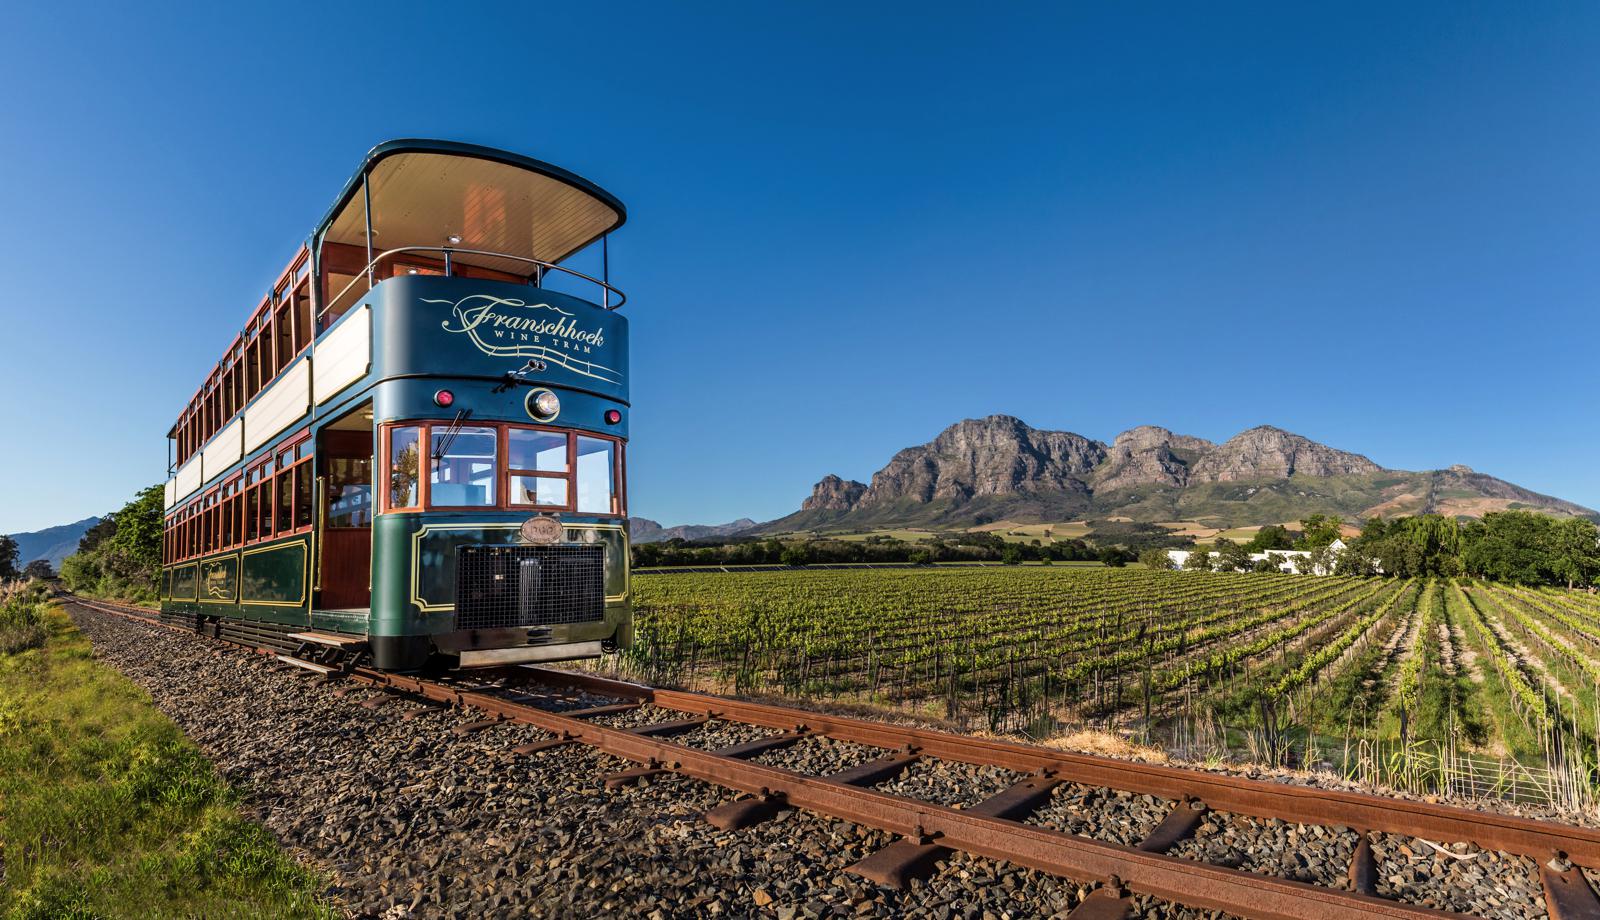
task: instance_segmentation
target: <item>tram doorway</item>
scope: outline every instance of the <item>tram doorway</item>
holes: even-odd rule
[[[317,607],[324,610],[370,609],[371,557],[372,547],[374,443],[370,403],[321,430],[316,451],[322,500],[319,518],[321,528],[319,570],[320,598]]]

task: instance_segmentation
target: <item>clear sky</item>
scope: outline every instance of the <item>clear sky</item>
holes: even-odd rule
[[[672,524],[789,513],[824,473],[867,479],[898,448],[926,441],[956,419],[1001,412],[1101,439],[1146,422],[1218,440],[1267,422],[1406,470],[1461,464],[1600,508],[1594,355],[1600,258],[1600,5],[1349,4],[1310,13],[1299,5],[715,4],[245,4],[80,6],[61,2],[10,6],[0,38],[0,423],[0,532],[29,530],[109,511],[165,474],[164,434],[191,392],[371,145],[389,137],[434,136],[504,147],[566,166],[615,192],[631,209],[611,255],[633,325],[632,512]]]

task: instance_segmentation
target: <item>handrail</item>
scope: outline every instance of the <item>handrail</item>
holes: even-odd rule
[[[508,259],[537,266],[538,270],[535,274],[533,283],[537,285],[542,282],[544,273],[549,270],[563,272],[599,286],[603,290],[602,307],[607,310],[618,310],[626,301],[626,294],[604,281],[567,267],[520,255],[483,250],[433,246],[408,246],[385,251],[372,258],[347,285],[325,303],[317,318],[319,322],[326,316],[330,306],[338,302],[361,281],[368,280],[368,292],[376,285],[370,280],[372,270],[385,260],[401,254],[415,252],[438,252],[444,255],[445,276],[451,276],[452,255],[466,254]],[[613,293],[618,297],[614,305],[610,300]]]

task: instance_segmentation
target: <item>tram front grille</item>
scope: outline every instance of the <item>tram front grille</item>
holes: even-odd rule
[[[466,546],[457,550],[456,625],[457,629],[486,629],[598,622],[604,619],[604,547],[597,545],[537,545],[529,546]]]

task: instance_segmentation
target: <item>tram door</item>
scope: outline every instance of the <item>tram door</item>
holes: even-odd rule
[[[317,452],[323,497],[320,572],[321,595],[319,607],[326,610],[349,610],[370,608],[370,599],[373,504],[373,431],[369,420],[357,413],[348,420],[360,426],[345,430],[333,425],[323,430]]]

